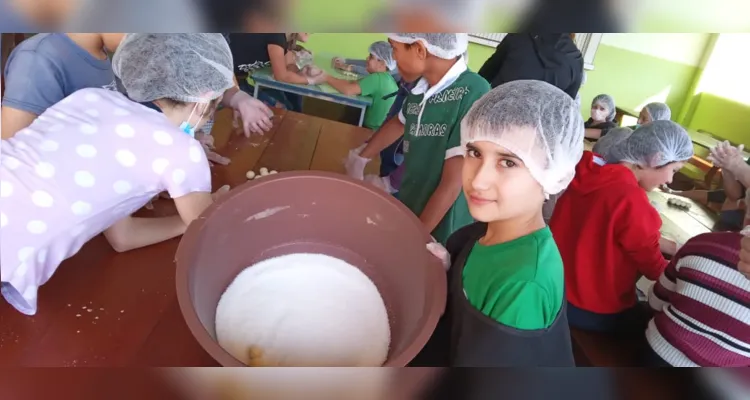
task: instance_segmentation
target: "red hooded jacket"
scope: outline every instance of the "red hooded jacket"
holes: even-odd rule
[[[634,306],[637,302],[635,285],[641,274],[656,281],[668,264],[661,253],[659,244],[661,223],[660,215],[652,205],[630,169],[618,164],[605,165],[605,161],[587,150],[576,168],[576,175],[568,188],[558,200],[550,223],[550,227],[564,262],[566,288],[568,301],[579,308],[601,314],[613,314]]]

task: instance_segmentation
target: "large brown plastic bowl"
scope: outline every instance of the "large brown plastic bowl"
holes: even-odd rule
[[[208,209],[190,225],[180,243],[177,253],[176,289],[180,308],[190,330],[202,347],[221,365],[229,367],[245,366],[217,344],[215,330],[215,313],[219,299],[228,286],[243,269],[270,257],[302,252],[322,253],[344,260],[357,267],[373,281],[383,298],[388,313],[391,332],[389,355],[384,366],[406,366],[421,350],[433,332],[445,306],[447,289],[446,276],[438,261],[424,248],[430,237],[418,219],[405,207],[391,196],[377,189],[338,174],[319,172],[290,172],[271,175],[236,187]]]

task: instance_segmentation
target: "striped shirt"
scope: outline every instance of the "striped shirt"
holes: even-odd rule
[[[656,315],[649,323],[646,333],[647,339],[653,350],[670,365],[681,367],[750,367],[750,280],[737,271],[742,234],[730,232],[718,232],[699,235],[689,240],[677,253],[652,289],[649,298],[649,304],[656,311]]]

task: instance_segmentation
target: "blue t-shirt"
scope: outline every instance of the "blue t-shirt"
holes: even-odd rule
[[[24,40],[12,52],[7,61],[4,72],[5,90],[1,105],[40,115],[48,108],[79,89],[95,87],[117,90],[110,61],[106,59],[102,60],[98,59],[72,41],[67,35],[60,33],[43,33]]]

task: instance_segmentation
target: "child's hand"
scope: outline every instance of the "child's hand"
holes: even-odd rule
[[[350,150],[348,157],[345,161],[345,168],[347,175],[355,179],[360,180],[364,180],[364,170],[366,166],[370,160],[360,156],[361,151],[363,150],[365,145],[363,145],[356,149]]]
[[[426,247],[431,254],[439,259],[444,269],[448,271],[450,267],[450,255],[445,247],[440,244],[441,243],[433,242],[427,244]]]
[[[228,185],[224,185],[218,189],[211,195],[212,199],[214,202],[218,200],[221,196],[225,194],[229,191],[231,187]]]

